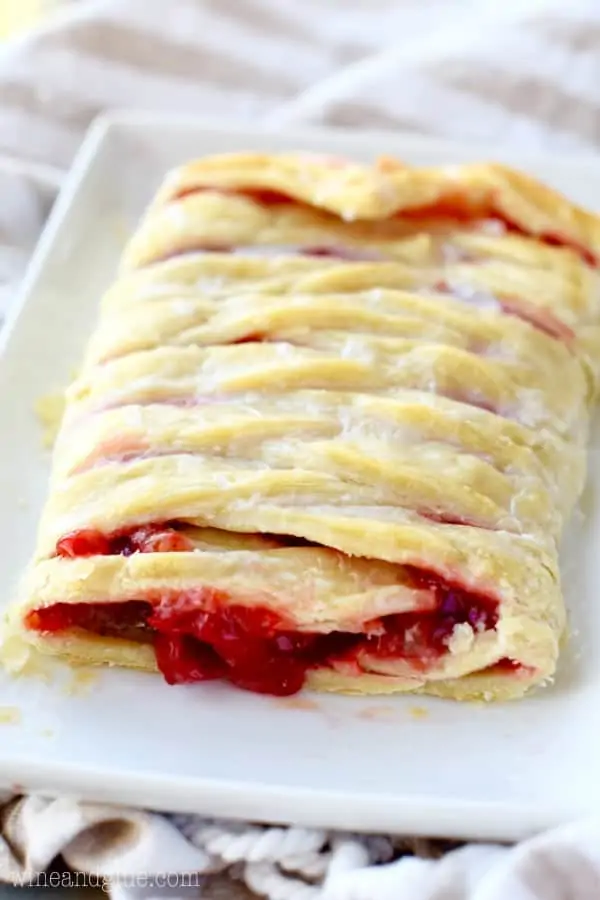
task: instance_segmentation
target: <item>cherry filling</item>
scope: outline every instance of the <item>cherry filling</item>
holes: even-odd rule
[[[58,541],[56,547],[56,554],[61,557],[72,558],[103,555],[118,555],[129,556],[136,552],[148,553],[157,552],[172,552],[193,551],[194,547],[192,541],[174,527],[170,525],[153,524],[126,530],[121,530],[107,535],[95,529],[84,529],[69,533]]]
[[[152,608],[148,602],[134,600],[116,604],[110,603],[80,604],[59,603],[30,612],[27,618],[27,627],[49,633],[60,632],[74,628],[79,628],[92,633],[105,636],[122,637],[134,631],[140,633],[148,630],[147,620]]]
[[[154,600],[95,604],[59,603],[30,612],[26,620],[27,627],[47,634],[79,629],[101,635],[153,643],[158,668],[170,684],[222,679],[250,691],[282,696],[297,693],[303,686],[308,672],[315,667],[345,666],[360,675],[363,655],[390,660],[403,659],[418,673],[424,672],[448,651],[449,642],[457,625],[468,624],[477,632],[493,629],[498,620],[497,602],[490,596],[465,589],[433,573],[406,566],[407,578],[415,589],[432,591],[436,604],[426,611],[390,615],[366,622],[362,633],[336,632],[324,634],[296,630],[294,622],[265,607],[235,604],[233,597],[220,590],[203,588],[166,595],[164,591]]]
[[[396,218],[415,221],[435,218],[452,220],[460,224],[477,226],[486,221],[496,221],[509,232],[526,237],[532,237],[548,246],[571,249],[588,265],[595,268],[600,262],[589,249],[565,235],[554,232],[533,233],[528,231],[503,213],[497,206],[493,196],[476,203],[471,202],[464,196],[458,194],[430,205],[401,211],[397,214]]]
[[[567,248],[576,253],[587,265],[596,268],[600,262],[596,256],[585,246],[560,233],[550,231],[539,234],[533,234],[505,215],[498,207],[493,194],[474,202],[464,195],[457,193],[446,197],[430,205],[401,210],[392,218],[413,221],[417,226],[420,220],[445,219],[466,226],[476,226],[487,219],[498,222],[509,232],[527,237],[533,237],[548,246]],[[261,205],[268,206],[276,206],[287,204],[302,206],[310,205],[280,191],[258,188],[219,188],[198,185],[182,190],[172,197],[171,201],[177,201],[193,194],[208,191],[245,197]]]

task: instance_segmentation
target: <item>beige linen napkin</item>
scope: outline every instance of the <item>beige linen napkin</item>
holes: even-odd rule
[[[282,125],[297,122],[396,129],[538,150],[595,152],[600,144],[600,3],[596,0],[324,0],[80,0],[3,49],[0,62],[0,312],[11,302],[28,258],[62,178],[89,122],[102,110],[127,107],[216,115]],[[37,877],[60,851],[67,864],[86,873],[106,875],[112,895],[121,899],[194,895],[232,900],[248,896],[240,881],[273,900],[466,900],[541,900],[600,897],[600,835],[597,825],[586,822],[513,849],[471,846],[447,854],[440,863],[409,856],[389,864],[400,848],[392,839],[348,838],[311,831],[205,821],[197,817],[168,817],[63,800],[6,797],[0,827],[0,879],[25,883]],[[429,854],[435,845],[418,840],[407,848]]]

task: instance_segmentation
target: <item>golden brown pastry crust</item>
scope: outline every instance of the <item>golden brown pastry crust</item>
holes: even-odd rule
[[[423,671],[404,660],[362,655],[359,674],[334,665],[312,669],[307,683],[316,689],[360,693],[424,692],[460,698],[516,696],[554,673],[565,617],[557,563],[559,537],[583,486],[589,416],[600,381],[600,315],[597,272],[591,263],[600,252],[600,222],[528,177],[493,164],[418,170],[386,159],[372,168],[319,156],[244,154],[203,159],[168,176],[124,254],[121,276],[103,298],[100,319],[78,378],[69,389],[64,423],[56,445],[50,496],[41,523],[37,551],[11,619],[20,625],[29,611],[58,603],[114,603],[209,585],[233,595],[242,605],[275,608],[306,632],[357,631],[381,616],[422,609],[428,595],[409,585],[402,566],[414,567],[495,599],[499,620],[491,630],[457,626],[444,653]],[[195,550],[65,559],[55,554],[58,540],[86,528],[109,535],[145,524],[182,522]],[[51,635],[26,629],[28,641],[70,659],[154,669],[151,646],[77,631]],[[272,535],[301,537],[311,546],[281,548]],[[521,664],[515,672],[494,665],[508,658]]]

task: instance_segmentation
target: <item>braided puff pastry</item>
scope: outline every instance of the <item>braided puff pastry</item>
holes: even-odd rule
[[[106,663],[161,671],[170,683],[222,678],[248,690],[286,695],[302,688],[357,693],[423,692],[458,698],[513,698],[554,674],[565,617],[556,555],[563,527],[582,489],[590,412],[600,383],[599,220],[523,175],[493,164],[420,170],[386,159],[371,167],[320,156],[243,154],[203,159],[169,174],[124,253],[120,277],[102,300],[100,320],[76,382],[70,387],[36,553],[11,618],[38,649],[78,662]]]

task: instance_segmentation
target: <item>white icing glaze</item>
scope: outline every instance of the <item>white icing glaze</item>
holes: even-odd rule
[[[505,223],[499,219],[493,218],[481,220],[477,223],[477,230],[491,237],[503,237],[507,232],[507,227]]]
[[[447,283],[447,288],[453,297],[482,309],[491,310],[498,312],[502,312],[502,306],[496,297],[490,292],[477,288],[471,286],[467,284],[451,281]]]

